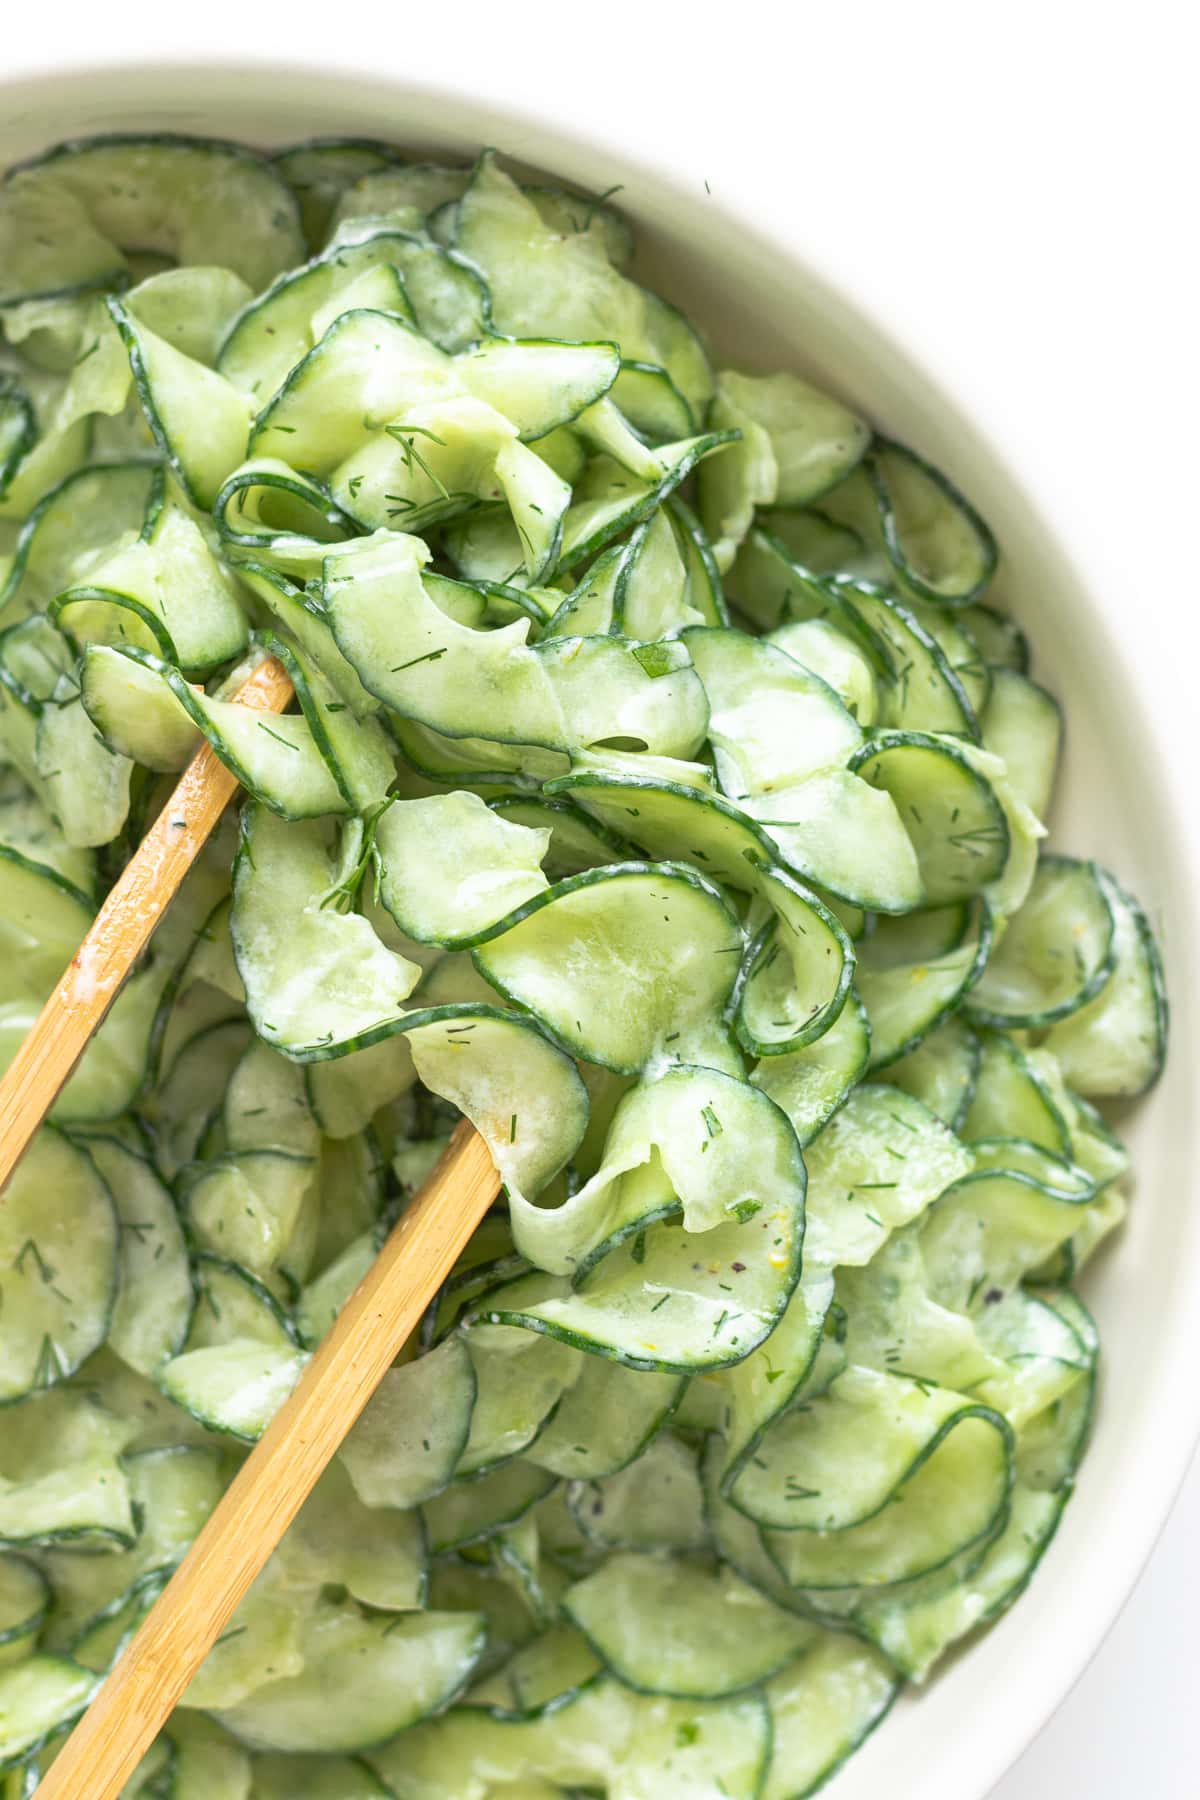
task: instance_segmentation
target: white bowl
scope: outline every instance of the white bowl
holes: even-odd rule
[[[641,228],[643,271],[702,324],[718,354],[753,368],[792,367],[812,374],[951,473],[995,528],[1005,557],[998,589],[1033,635],[1036,675],[1064,700],[1069,724],[1064,776],[1052,824],[1055,845],[1099,856],[1140,894],[1165,944],[1173,1014],[1173,1048],[1165,1079],[1123,1124],[1134,1151],[1139,1190],[1130,1225],[1087,1272],[1082,1288],[1100,1323],[1104,1352],[1101,1400],[1093,1443],[1059,1534],[1027,1594],[997,1626],[954,1658],[920,1695],[907,1696],[825,1792],[836,1800],[982,1800],[1059,1703],[1098,1646],[1137,1577],[1175,1497],[1200,1426],[1200,1217],[1190,1204],[1200,1145],[1196,1042],[1198,982],[1193,926],[1197,880],[1192,767],[1175,723],[1158,709],[1140,621],[1103,570],[1090,569],[1087,539],[1044,517],[970,419],[852,297],[838,292],[787,242],[776,241],[599,140],[556,131],[478,97],[378,77],[364,48],[361,72],[322,69],[314,50],[308,67],[260,62],[94,67],[0,82],[0,168],[61,138],[114,129],[167,129],[224,135],[267,146],[325,133],[374,135],[437,154],[467,156],[484,143],[593,190],[623,182],[620,204]]]

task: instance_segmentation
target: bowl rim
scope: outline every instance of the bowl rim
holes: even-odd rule
[[[312,43],[279,52],[267,42],[248,42],[233,54],[197,57],[178,45],[156,43],[137,58],[111,39],[92,45],[80,40],[50,55],[16,48],[0,79],[0,126],[13,103],[31,119],[47,94],[60,103],[74,87],[84,97],[96,82],[144,88],[148,111],[158,82],[213,89],[222,82],[248,88],[268,68],[280,83],[352,83],[403,107],[406,98],[448,118],[483,117],[488,129],[475,142],[513,140],[515,158],[552,169],[597,159],[664,196],[685,216],[699,204],[677,161],[646,157],[592,113],[581,126],[565,99],[550,97],[540,117],[521,106],[479,96],[470,83],[369,68],[370,52]],[[1050,551],[1077,603],[1091,611],[1103,659],[1126,674],[1135,730],[1168,775],[1158,802],[1173,837],[1174,885],[1200,892],[1200,817],[1186,805],[1161,722],[1151,706],[1150,649],[1125,617],[1112,573],[1090,549],[1082,510],[1055,503],[1053,518],[1017,471],[1018,445],[973,397],[959,399],[938,369],[936,347],[906,325],[902,338],[889,323],[879,297],[850,290],[833,264],[776,226],[747,215],[745,205],[706,195],[704,205],[721,226],[759,255],[785,265],[820,308],[854,325],[953,428],[973,457],[1023,507],[1035,535]],[[1190,1376],[1200,1344],[1200,1304],[1191,1318],[1182,1302],[1168,1320],[1166,1353],[1158,1359],[1171,1376],[1143,1428],[1139,1448],[1154,1466],[1153,1480],[1142,1470],[1106,1505],[1127,1524],[1118,1546],[1109,1530],[1104,1582],[1094,1583],[1053,1633],[1049,1683],[1037,1693],[1027,1670],[1011,1670],[1021,1699],[1005,1696],[1007,1732],[979,1733],[968,1753],[937,1772],[936,1800],[983,1800],[1043,1728],[1094,1659],[1136,1584],[1162,1533],[1200,1440],[1200,1386]],[[1177,1026],[1192,1022],[1200,1005],[1200,969],[1193,944],[1171,943],[1170,996]],[[1200,1211],[1183,1221],[1181,1263],[1200,1303]],[[1172,1063],[1195,1065],[1194,1035],[1175,1030]],[[1021,1661],[1047,1664],[1043,1645],[1037,1658],[1026,1644]],[[1003,1740],[990,1754],[979,1740],[987,1736]]]

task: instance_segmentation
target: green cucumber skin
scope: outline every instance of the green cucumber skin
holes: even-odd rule
[[[0,500],[6,493],[10,482],[36,441],[37,435],[35,412],[31,403],[15,377],[6,372],[0,372],[0,405],[7,403],[15,408],[21,415],[22,425],[6,456],[0,463]]]
[[[982,907],[982,924],[978,951],[957,992],[939,1008],[897,1048],[881,1061],[872,1061],[870,1065],[872,1072],[884,1070],[920,1046],[939,1025],[969,1006],[969,995],[985,970],[995,939],[995,925],[990,910],[985,903]]]
[[[1167,1058],[1170,1034],[1170,1007],[1163,959],[1157,937],[1144,910],[1133,895],[1116,884],[1126,904],[1134,915],[1144,956],[1148,965],[1152,986],[1157,1045],[1153,1067],[1139,1093],[1145,1093],[1158,1082],[1163,1072]]]
[[[88,465],[68,475],[41,497],[21,527],[11,566],[0,592],[0,617],[19,589],[39,527],[54,505],[70,492],[72,486],[96,474],[96,467]],[[162,493],[160,465],[150,457],[127,458],[121,463],[105,465],[106,472],[119,472],[123,470],[144,470],[153,492]]]
[[[616,520],[601,528],[560,557],[555,571],[559,573],[566,572],[591,559],[610,542],[628,528],[638,524],[672,496],[692,472],[702,457],[728,443],[736,441],[739,434],[732,430],[706,433],[700,440],[688,457],[647,494],[635,502]]]
[[[879,474],[873,456],[868,453],[867,464],[879,503],[881,522],[892,560],[922,596],[935,604],[965,606],[976,602],[990,583],[999,562],[999,548],[988,525],[945,474],[907,446],[901,446],[887,439],[877,438],[879,448],[900,451],[946,494],[947,498],[964,514],[983,547],[983,568],[977,581],[970,591],[951,600],[943,593],[913,576],[901,552],[894,515],[886,501],[886,486]]]
[[[1042,1028],[1069,1016],[1098,995],[1103,989],[1115,968],[1115,946],[1111,933],[1107,952],[1086,983],[1062,1005],[1012,1013],[999,1012],[977,1002],[969,1002],[966,1009],[972,1021],[1001,1030]],[[1113,880],[1095,861],[1085,860],[1081,865],[1089,870],[1104,892]],[[1042,854],[1039,863],[1062,865],[1078,863],[1079,859],[1053,854]]]

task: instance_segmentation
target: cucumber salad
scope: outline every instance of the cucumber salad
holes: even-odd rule
[[[1167,1028],[1159,957],[1143,910],[1112,873],[1045,844],[1063,723],[1014,620],[988,597],[998,555],[987,526],[944,473],[802,378],[713,369],[695,324],[635,278],[630,226],[612,203],[525,179],[487,151],[469,168],[417,163],[374,141],[314,141],[268,155],[208,139],[117,136],[62,144],[0,185],[0,1045],[7,1064],[193,750],[206,740],[242,786],[0,1201],[0,1798],[27,1797],[465,1114],[492,1150],[504,1192],[125,1791],[152,1800],[798,1800],[823,1785],[895,1699],[1018,1597],[1058,1527],[1089,1432],[1100,1341],[1075,1279],[1127,1209],[1130,1164],[1109,1115],[1158,1076]],[[227,698],[267,654],[291,675],[295,706],[264,717]]]

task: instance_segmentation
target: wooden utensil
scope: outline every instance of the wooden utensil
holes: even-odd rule
[[[397,1225],[307,1366],[296,1388],[246,1461],[37,1789],[40,1800],[114,1800],[269,1557],[499,1190],[499,1176],[481,1137],[463,1120],[437,1166]],[[238,784],[206,743],[193,757],[163,810],[103,904],[81,945],[0,1083],[0,1205],[4,1186],[125,981]],[[282,710],[293,690],[281,664],[270,658],[256,668],[233,698],[263,712]]]
[[[103,903],[77,952],[0,1082],[0,1193],[144,948],[239,784],[206,742],[193,756],[166,805]],[[256,667],[232,698],[255,711],[279,712],[293,695],[291,680],[278,660],[270,657]]]
[[[462,1120],[433,1172],[399,1222],[309,1363],[298,1384],[248,1458],[39,1786],[34,1800],[115,1800],[371,1395],[499,1190],[499,1177],[482,1138]]]

